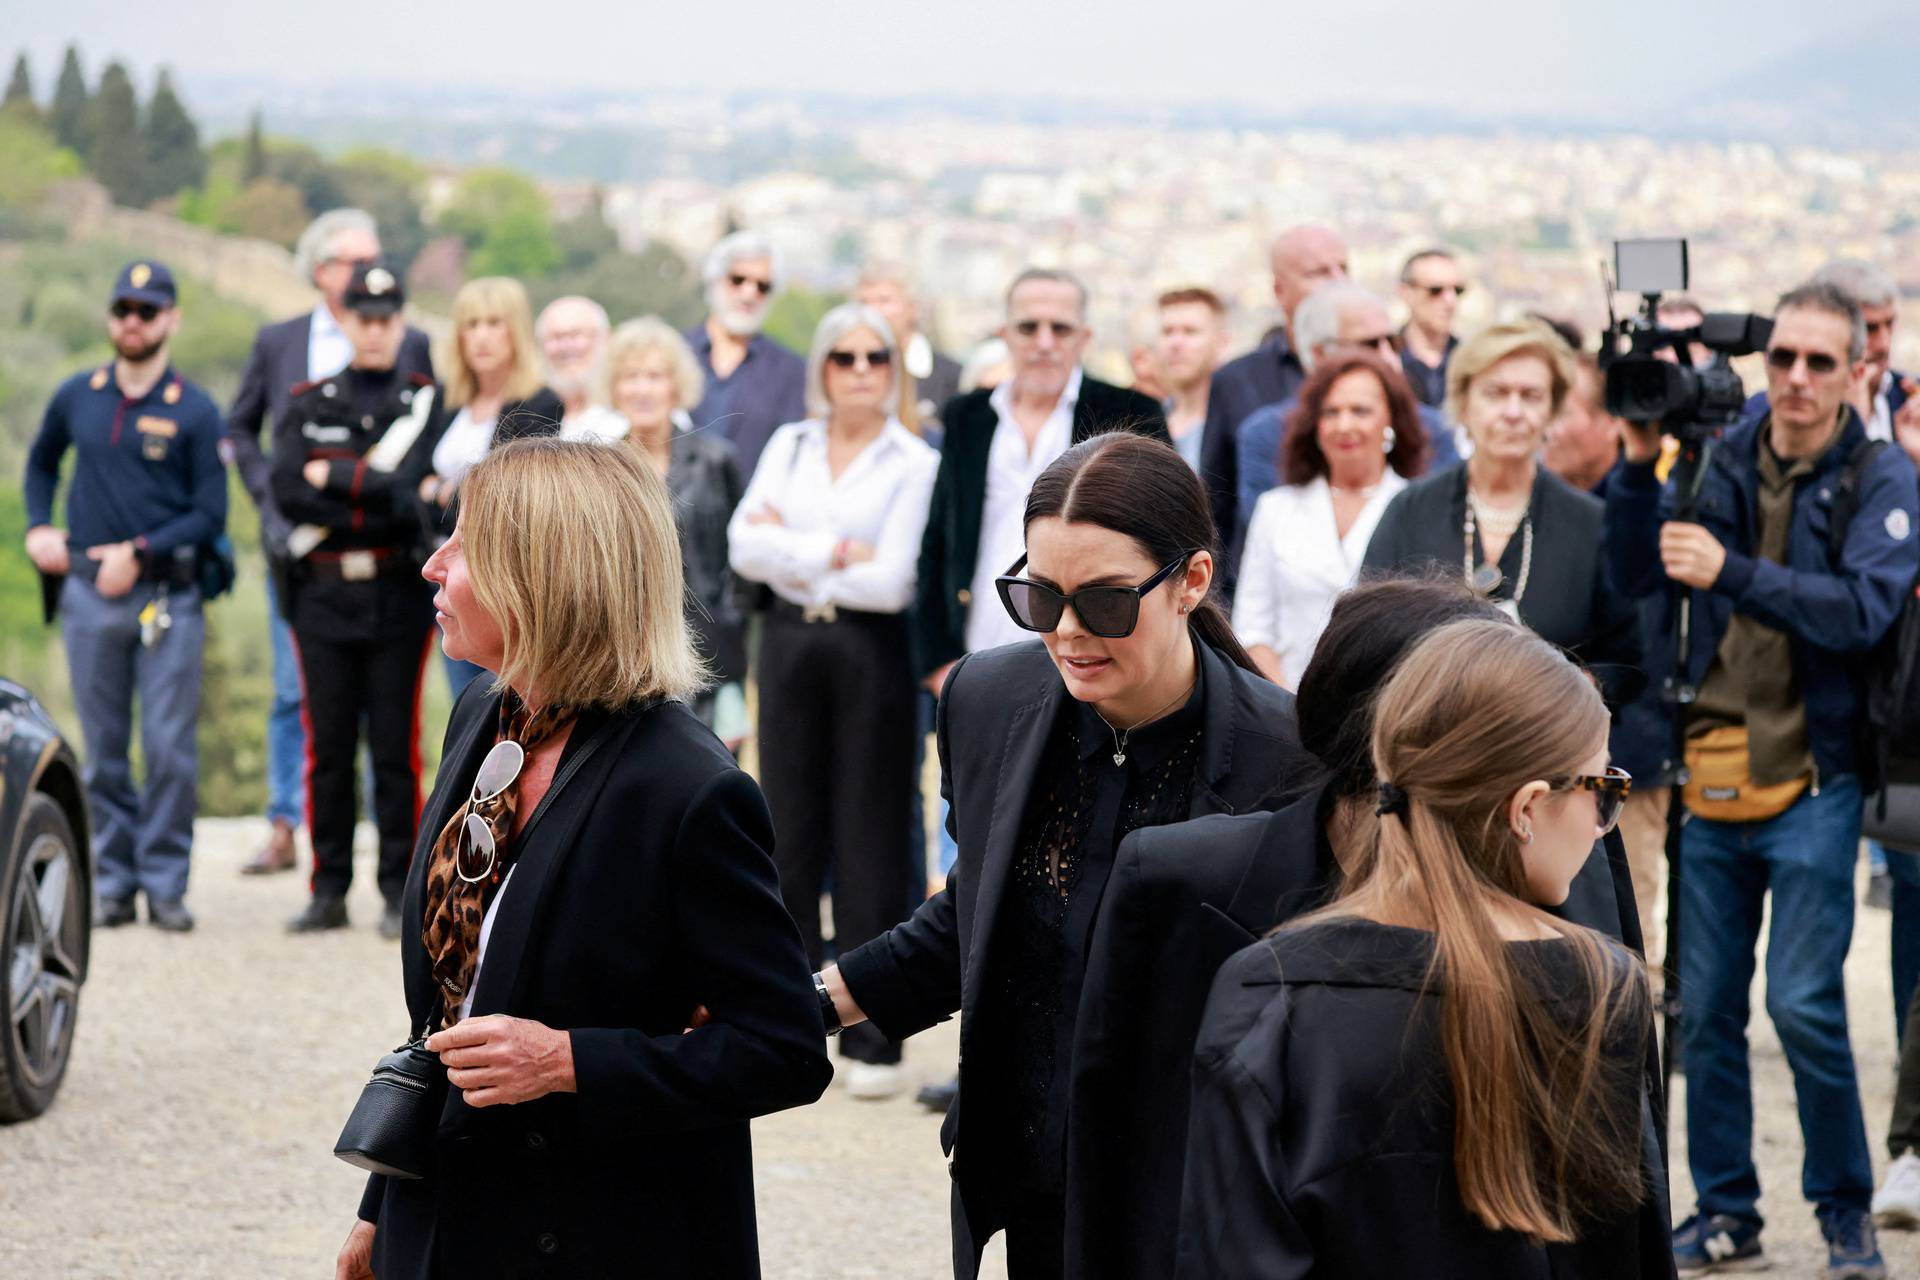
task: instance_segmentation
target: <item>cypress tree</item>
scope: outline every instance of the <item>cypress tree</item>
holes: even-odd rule
[[[174,92],[168,71],[162,68],[148,106],[143,129],[148,181],[145,200],[161,198],[201,184],[205,179],[206,157],[201,147],[197,128]]]
[[[33,96],[30,72],[26,54],[22,51],[17,57],[6,89],[4,99],[0,101],[0,113],[31,121],[38,122],[41,117]]]
[[[251,114],[245,147],[241,183],[243,188],[268,175],[268,159],[263,136],[261,114],[257,108]]]
[[[87,152],[87,117],[90,105],[90,98],[80,65],[77,46],[70,44],[67,48],[49,112],[48,122],[58,144],[83,155]]]
[[[143,206],[149,197],[151,182],[140,132],[136,94],[128,72],[116,61],[104,70],[98,91],[88,109],[85,131],[90,140],[86,153],[87,166],[94,178],[106,187],[118,204]]]

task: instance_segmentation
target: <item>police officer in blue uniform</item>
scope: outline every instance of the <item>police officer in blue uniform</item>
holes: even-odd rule
[[[399,901],[414,844],[419,806],[419,697],[435,628],[431,589],[420,576],[427,531],[416,493],[445,423],[440,389],[429,376],[395,367],[405,331],[403,286],[391,266],[378,261],[358,264],[345,294],[344,328],[355,352],[346,371],[296,386],[274,433],[270,487],[277,508],[295,524],[277,573],[301,668],[308,721],[308,822],[315,863],[311,900],[288,925],[296,933],[345,927],[355,818],[354,758],[363,720],[372,763],[373,803],[379,846],[378,881],[386,904],[379,929],[388,938],[400,936]]]
[[[108,324],[115,360],[69,379],[55,392],[28,455],[25,476],[28,556],[49,579],[65,578],[58,596],[72,687],[86,745],[86,782],[95,837],[97,917],[102,926],[121,926],[136,919],[136,894],[145,893],[150,923],[167,931],[188,932],[194,921],[183,900],[188,884],[197,784],[197,725],[204,632],[200,578],[226,525],[227,478],[218,449],[223,422],[213,401],[170,366],[167,347],[179,324],[175,281],[165,265],[143,258],[123,267],[111,293]],[[128,754],[136,696],[140,706],[145,782],[136,794]],[[52,524],[61,461],[70,448],[77,455],[65,506],[66,530]]]

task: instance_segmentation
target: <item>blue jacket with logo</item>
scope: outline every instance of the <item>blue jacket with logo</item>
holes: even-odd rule
[[[1857,506],[1836,563],[1828,548],[1835,485],[1848,461],[1867,438],[1862,420],[1851,409],[1839,438],[1795,489],[1785,565],[1759,559],[1753,553],[1758,483],[1757,448],[1769,418],[1732,427],[1713,447],[1695,518],[1726,548],[1726,562],[1711,589],[1692,589],[1692,625],[1686,662],[1688,678],[1697,685],[1705,678],[1735,610],[1789,634],[1796,684],[1803,698],[1816,770],[1832,776],[1856,771],[1854,733],[1861,695],[1862,659],[1892,626],[1920,575],[1920,479],[1900,447],[1882,448],[1860,476]],[[1659,524],[1670,515],[1673,497],[1655,478],[1654,465],[1620,462],[1607,485],[1605,543],[1613,582],[1635,598],[1665,592],[1667,584],[1659,553]],[[1670,626],[1671,604],[1660,606],[1661,626]]]

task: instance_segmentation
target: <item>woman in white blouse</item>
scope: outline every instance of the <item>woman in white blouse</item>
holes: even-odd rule
[[[915,693],[905,613],[914,596],[917,561],[939,455],[893,417],[899,351],[890,328],[876,310],[850,303],[828,312],[815,333],[805,378],[810,419],[782,426],[771,436],[728,528],[729,560],[736,573],[773,590],[758,657],[760,779],[778,831],[775,858],[786,903],[817,967],[823,962],[819,901],[828,868],[832,866],[835,946],[843,954],[903,920],[909,908],[907,851],[914,772]],[[869,1027],[855,1027],[840,1038],[851,1092],[862,1097],[888,1097],[899,1089],[900,1046]]]
[[[1265,675],[1288,688],[1295,687],[1325,627],[1335,598],[1354,582],[1373,532],[1391,499],[1424,470],[1428,443],[1414,400],[1401,375],[1371,351],[1341,347],[1321,357],[1300,392],[1281,445],[1280,472],[1286,482],[1260,496],[1250,523],[1233,613],[1234,628]]]

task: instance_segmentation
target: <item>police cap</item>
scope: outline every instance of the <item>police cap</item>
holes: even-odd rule
[[[150,259],[138,259],[125,265],[118,274],[109,303],[128,302],[143,303],[162,308],[172,308],[177,302],[176,284],[171,272],[165,265]]]
[[[370,316],[386,316],[399,312],[405,305],[405,290],[399,275],[385,259],[377,259],[356,264],[344,295],[344,306],[360,314]]]

